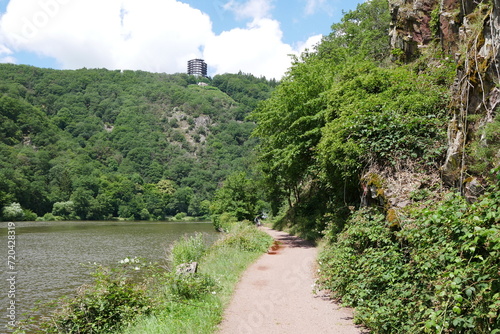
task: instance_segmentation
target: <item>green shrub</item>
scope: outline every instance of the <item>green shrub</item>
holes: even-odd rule
[[[214,226],[217,230],[221,230],[227,232],[231,230],[232,228],[237,222],[238,221],[236,217],[230,213],[226,212],[225,212],[221,214],[212,218]]]
[[[469,149],[470,161],[469,169],[474,173],[480,175],[485,175],[484,171],[490,170],[500,164],[500,116],[497,115],[493,121],[493,122],[487,124],[479,131],[480,135],[471,144]]]
[[[38,216],[37,221],[57,221],[62,220],[62,218],[57,216],[55,216],[51,213],[46,213],[43,217],[39,217]]]
[[[38,217],[37,214],[32,211],[28,209],[25,209],[23,210],[24,214],[24,220],[27,221],[36,221]]]
[[[68,299],[63,305],[52,317],[51,321],[42,324],[43,332],[48,333],[110,333],[121,329],[139,315],[148,314],[153,310],[151,299],[147,297],[145,290],[124,277],[120,272],[100,268],[94,275],[96,280],[94,284],[82,287],[74,298]]]
[[[381,213],[371,210],[362,210],[352,216],[345,229],[320,255],[321,276],[319,282],[321,287],[331,290],[336,297],[341,298],[344,304],[356,307],[356,319],[369,327],[375,333],[500,333],[500,283],[498,272],[500,265],[500,192],[496,188],[476,203],[468,204],[460,196],[452,194],[445,200],[426,209],[419,208],[401,217],[401,231],[394,231]]]
[[[185,236],[174,243],[172,247],[170,252],[169,259],[171,264],[174,268],[180,264],[194,262],[199,261],[206,251],[207,247],[203,239],[203,233],[197,233],[192,236]]]
[[[177,213],[174,218],[176,219],[174,220],[181,221],[188,216],[187,215],[187,214],[183,212],[179,212],[181,213]]]
[[[218,286],[217,281],[209,275],[200,273],[182,274],[170,273],[167,277],[166,284],[168,292],[173,296],[184,299],[199,299],[205,295],[210,294],[216,294],[220,289]]]
[[[227,235],[217,243],[217,246],[222,246],[233,247],[238,249],[242,251],[255,252],[265,252],[268,248],[272,241],[272,237],[254,227],[250,222],[241,222],[236,224],[235,224],[229,234]]]

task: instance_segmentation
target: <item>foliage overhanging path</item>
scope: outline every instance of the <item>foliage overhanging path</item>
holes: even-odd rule
[[[238,285],[232,300],[224,315],[224,320],[220,327],[220,333],[325,333],[352,334],[363,333],[352,321],[352,311],[341,307],[326,298],[313,294],[315,263],[317,249],[311,244],[301,239],[288,234],[267,228],[262,228],[277,241],[269,253],[264,255],[247,270]]]

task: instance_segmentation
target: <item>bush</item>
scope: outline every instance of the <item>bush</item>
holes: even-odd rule
[[[46,213],[43,217],[39,217],[35,220],[40,221],[57,221],[62,220],[62,217],[55,216],[51,213]]]
[[[215,228],[220,231],[221,230],[227,232],[231,230],[232,228],[238,221],[236,217],[230,213],[226,212],[223,213],[217,216],[213,216],[212,218],[213,222]]]
[[[216,280],[209,275],[200,273],[182,274],[170,273],[167,277],[167,291],[173,296],[184,299],[199,299],[205,295],[210,294],[214,294],[220,290],[216,281]]]
[[[203,239],[203,233],[197,233],[192,236],[185,236],[177,241],[173,244],[169,255],[169,259],[171,264],[174,268],[180,264],[194,262],[199,261],[206,251],[207,247]]]
[[[27,221],[36,221],[38,217],[37,214],[32,211],[28,209],[25,209],[23,210],[24,214],[24,220]]]
[[[3,210],[3,216],[4,220],[19,221],[25,220],[24,219],[24,214],[25,214],[20,204],[14,202],[9,205],[4,207]]]
[[[82,287],[75,298],[70,299],[66,301],[61,309],[54,314],[50,322],[42,324],[43,332],[48,333],[110,333],[119,330],[131,322],[137,316],[141,314],[148,314],[153,310],[151,299],[146,296],[145,290],[131,282],[118,272],[100,268],[94,275],[96,279],[94,285],[86,286]]]
[[[444,201],[426,209],[419,208],[401,219],[401,230],[394,230],[383,214],[372,210],[362,210],[352,216],[345,229],[320,255],[321,275],[320,286],[331,291],[347,305],[356,307],[356,318],[377,333],[500,333],[500,281],[497,274],[500,263],[500,193],[497,188],[474,204],[468,204],[460,196],[452,194]]]
[[[175,216],[175,220],[180,221],[181,221],[188,216],[187,215],[187,214],[183,212],[179,212],[181,213],[177,213]]]
[[[270,236],[254,227],[250,222],[242,222],[235,224],[229,234],[227,235],[216,244],[218,246],[222,246],[233,247],[238,249],[242,251],[255,252],[266,252],[273,239]]]

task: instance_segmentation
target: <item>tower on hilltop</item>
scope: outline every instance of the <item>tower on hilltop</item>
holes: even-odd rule
[[[191,75],[201,76],[206,77],[207,75],[207,65],[203,59],[193,59],[188,61],[188,74]]]

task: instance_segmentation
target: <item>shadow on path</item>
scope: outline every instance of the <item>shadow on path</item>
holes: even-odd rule
[[[311,248],[315,248],[315,244],[313,242],[305,240],[301,238],[287,234],[281,231],[279,235],[275,237],[275,240],[284,245],[288,247],[295,248],[304,248],[308,249]]]

